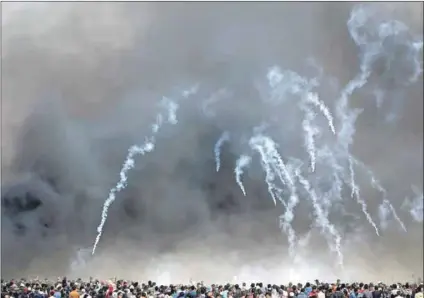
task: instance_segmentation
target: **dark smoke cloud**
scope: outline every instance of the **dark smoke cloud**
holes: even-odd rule
[[[267,193],[261,172],[252,170],[245,180],[248,196],[244,198],[234,180],[233,167],[241,149],[234,143],[224,145],[221,172],[215,173],[213,146],[225,128],[242,134],[276,112],[259,104],[253,82],[264,75],[267,68],[275,64],[311,75],[316,74],[304,67],[307,58],[313,57],[328,75],[336,78],[342,86],[358,72],[358,50],[345,27],[352,7],[350,3],[153,3],[2,3],[3,30],[2,79],[2,276],[40,275],[49,276],[66,274],[108,276],[115,274],[134,278],[158,276],[160,270],[169,270],[174,280],[196,276],[211,280],[228,279],[242,268],[247,278],[271,279],[288,273],[287,242],[279,230],[277,219],[282,210],[274,207]],[[422,76],[401,99],[403,117],[392,127],[380,123],[375,105],[356,98],[354,102],[366,108],[358,123],[354,152],[372,168],[397,199],[392,203],[399,209],[412,184],[422,189]],[[380,239],[362,231],[370,229],[363,218],[342,228],[348,241],[346,276],[352,278],[407,278],[422,271],[422,224],[414,224],[405,211],[402,216],[410,229],[407,235],[390,228]],[[80,248],[90,248],[93,242],[103,203],[116,180],[129,146],[143,141],[157,111],[156,104],[162,96],[177,96],[181,90],[196,83],[202,84],[196,99],[180,107],[177,127],[164,127],[159,136],[157,148],[152,154],[137,159],[137,167],[129,173],[129,184],[112,205],[97,255],[82,269],[72,272],[71,263]],[[296,268],[304,277],[319,278],[342,272],[332,271],[333,262],[326,254],[326,245],[313,235],[312,243],[303,250],[316,258],[305,267]],[[422,34],[422,5],[418,3],[386,4],[374,4],[381,15],[402,20],[417,34]],[[214,92],[227,86],[235,92],[229,97],[213,103],[218,120],[208,120],[201,112],[201,104]],[[294,226],[306,232],[311,222],[305,208],[301,209]],[[371,209],[376,209],[378,204],[368,199]],[[288,126],[292,119],[283,119],[282,126]],[[352,212],[361,216],[358,207],[352,206]]]

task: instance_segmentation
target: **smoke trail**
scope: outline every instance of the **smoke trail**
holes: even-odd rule
[[[377,235],[379,235],[378,229],[370,214],[368,213],[365,201],[361,199],[359,186],[355,183],[355,172],[353,167],[353,163],[349,148],[352,143],[355,132],[355,123],[362,111],[362,109],[349,109],[349,98],[355,90],[365,85],[370,73],[365,70],[361,67],[362,72],[346,85],[346,87],[342,90],[341,95],[337,101],[336,108],[336,113],[339,120],[339,125],[340,129],[337,133],[337,146],[339,149],[339,154],[347,159],[350,177],[349,182],[351,190],[351,198],[355,197],[357,202],[361,205],[362,211],[365,215],[368,221],[373,227]],[[357,39],[357,31],[351,28],[351,36]],[[353,13],[348,23],[348,27],[355,19]]]
[[[216,143],[214,147],[215,160],[216,164],[216,172],[220,172],[219,171],[221,164],[220,160],[221,148],[224,143],[230,140],[230,134],[226,131],[222,133],[222,134]]]
[[[246,155],[241,155],[237,161],[236,162],[236,166],[234,171],[235,172],[236,180],[236,181],[242,191],[244,196],[246,196],[246,194],[244,186],[241,180],[241,176],[242,176],[244,172],[244,168],[248,167],[251,161],[251,157]]]
[[[289,186],[290,188],[291,194],[289,198],[288,202],[285,207],[285,211],[280,217],[280,226],[287,235],[289,243],[289,255],[293,257],[296,255],[297,241],[297,237],[295,231],[292,226],[292,222],[294,218],[294,209],[297,205],[299,201],[295,184]],[[292,173],[292,176],[297,177],[300,173],[300,165],[289,164],[289,168],[290,166],[289,172]]]
[[[404,231],[407,232],[406,226],[404,224],[397,214],[396,210],[390,202],[387,197],[387,192],[376,178],[373,172],[365,165],[361,162],[355,159],[351,161],[363,169],[368,176],[371,182],[372,187],[381,193],[383,197],[383,201],[379,208],[382,210],[388,208],[388,212],[381,212],[383,221],[384,221],[386,216],[390,211],[394,217]]]
[[[252,148],[252,149],[257,151],[260,155],[261,159],[261,164],[266,176],[265,181],[267,185],[268,191],[274,203],[275,206],[277,202],[277,199],[284,204],[283,200],[279,197],[277,197],[275,193],[281,193],[282,191],[281,189],[276,187],[274,183],[275,175],[271,166],[272,160],[269,159],[269,156],[266,155],[265,150],[261,144],[258,144],[257,139],[251,140],[253,139],[250,139],[249,144]]]
[[[103,206],[101,217],[101,221],[97,229],[97,235],[93,247],[92,251],[92,255],[94,255],[102,234],[104,225],[105,225],[110,205],[115,201],[117,193],[126,188],[128,179],[127,175],[128,171],[135,167],[135,162],[134,157],[137,155],[143,155],[153,151],[155,147],[155,139],[153,135],[150,139],[146,140],[146,142],[141,146],[134,145],[129,148],[127,157],[120,172],[120,180],[115,187],[111,189],[108,197]],[[177,124],[176,112],[178,108],[177,104],[167,98],[163,98],[161,104],[168,110],[168,115],[167,122],[174,125]],[[163,118],[162,114],[158,114],[156,122],[152,126],[152,132],[154,136],[163,124]]]
[[[302,185],[307,193],[308,193],[315,210],[316,222],[321,229],[322,229],[323,233],[328,232],[334,239],[334,245],[331,245],[331,242],[329,242],[330,248],[337,253],[338,257],[338,261],[339,265],[343,265],[343,254],[341,250],[341,241],[342,239],[339,233],[334,226],[328,219],[325,215],[318,201],[318,198],[315,192],[311,187],[309,181],[305,178],[299,173],[297,175],[299,181]]]
[[[249,143],[253,150],[257,150],[260,154],[263,161],[271,166],[274,174],[279,177],[279,179],[283,184],[294,185],[294,181],[289,172],[279,153],[278,152],[276,143],[270,138],[266,136],[262,135],[257,135],[250,139]]]
[[[305,133],[305,146],[309,155],[310,159],[310,164],[312,173],[313,172],[315,172],[316,156],[316,149],[314,137],[319,133],[319,131],[317,127],[312,125],[312,123],[315,117],[314,113],[310,108],[304,107],[305,117],[302,123],[302,126]]]
[[[268,137],[261,135],[256,135],[250,139],[249,143],[252,149],[257,151],[260,154],[262,166],[266,173],[266,181],[268,186],[268,190],[276,205],[276,198],[285,206],[286,210],[284,214],[280,218],[280,227],[282,227],[288,236],[289,244],[289,251],[292,256],[294,254],[296,237],[295,232],[291,225],[291,223],[294,217],[293,210],[298,203],[298,199],[294,180],[288,166],[286,166],[277,150],[277,146],[273,140]],[[282,190],[276,187],[273,182],[275,176],[279,177],[280,182],[289,187],[290,193],[289,201],[287,204],[282,198]]]
[[[371,224],[375,231],[378,236],[380,235],[379,230],[377,226],[370,215],[367,210],[367,206],[364,200],[362,199],[361,199],[359,186],[356,184],[355,179],[355,173],[353,165],[354,165],[354,161],[353,161],[351,156],[350,155],[348,159],[350,176],[351,198],[356,198],[356,201],[361,205],[362,211],[365,215],[369,223]]]
[[[96,238],[93,246],[92,255],[94,255],[96,248],[102,234],[104,225],[106,222],[109,206],[115,201],[116,197],[116,193],[119,192],[126,187],[127,183],[127,172],[135,166],[134,156],[139,154],[144,155],[145,153],[153,151],[155,145],[151,141],[147,141],[144,145],[140,146],[134,145],[128,150],[128,154],[123,166],[120,172],[120,180],[117,185],[113,188],[111,190],[108,197],[103,206],[100,225],[98,226],[97,231],[98,234]]]
[[[329,127],[334,135],[336,134],[336,130],[335,130],[333,117],[329,109],[325,104],[324,102],[320,100],[317,94],[313,93],[308,93],[305,99],[307,103],[311,103],[319,109],[326,119]]]
[[[318,94],[310,90],[319,85],[318,79],[316,78],[309,80],[292,71],[282,71],[278,66],[274,66],[269,69],[267,74],[268,84],[271,89],[271,93],[269,101],[274,102],[283,102],[287,99],[289,94],[300,96],[301,100],[299,104],[302,110],[306,109],[307,105],[311,105],[317,107],[324,116],[331,131],[334,135],[336,133],[333,117],[329,109],[321,99],[320,101]],[[310,109],[305,112],[311,113]]]
[[[362,110],[354,110],[350,111],[349,106],[349,99],[352,94],[366,84],[371,74],[371,67],[377,56],[381,51],[381,41],[372,43],[362,33],[367,21],[369,21],[370,15],[370,11],[365,9],[362,5],[358,5],[353,10],[347,23],[347,26],[351,37],[359,48],[360,50],[360,73],[345,86],[341,92],[341,94],[337,101],[336,111],[340,122],[340,129],[337,135],[340,142],[344,145],[346,150],[348,150],[348,146],[353,142],[353,135],[355,130],[354,123]]]
[[[318,108],[325,118],[332,133],[335,134],[335,129],[333,121],[333,117],[328,107],[319,98],[318,94],[310,91],[313,88],[319,85],[317,78],[312,79],[308,81],[307,79],[302,77],[293,71],[282,71],[278,66],[272,66],[267,73],[268,84],[271,89],[271,95],[269,101],[274,102],[284,102],[287,98],[289,94],[300,96],[300,108],[305,114],[304,120],[302,122],[302,127],[305,133],[304,139],[305,143],[305,146],[310,158],[311,171],[315,172],[316,156],[315,138],[320,132],[319,128],[315,125],[312,124],[316,117],[316,113],[308,105],[312,105]]]

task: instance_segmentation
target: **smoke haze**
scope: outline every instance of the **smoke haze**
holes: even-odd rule
[[[277,219],[285,209],[280,205],[275,206],[268,193],[260,163],[254,160],[242,179],[248,196],[243,195],[234,178],[234,165],[247,146],[241,141],[256,126],[269,119],[279,119],[282,125],[271,132],[288,153],[299,149],[294,143],[303,132],[294,130],[294,124],[300,121],[294,104],[281,111],[259,100],[258,86],[265,82],[267,69],[275,64],[313,78],[320,70],[307,64],[312,58],[332,83],[320,86],[323,99],[331,108],[339,90],[360,71],[359,49],[349,34],[347,25],[354,3],[164,3],[2,3],[2,207],[1,220],[2,276],[61,276],[65,275],[149,279],[166,282],[187,281],[191,277],[208,281],[230,281],[234,276],[245,280],[284,281],[290,279],[336,278],[381,280],[408,279],[423,272],[423,226],[410,215],[408,203],[422,191],[423,169],[423,105],[422,74],[413,84],[400,88],[395,83],[405,77],[402,59],[398,59],[389,77],[375,71],[372,78],[388,95],[382,108],[378,109],[370,88],[352,98],[351,105],[365,109],[357,120],[353,153],[371,168],[390,194],[389,199],[408,228],[407,234],[392,220],[380,237],[376,236],[348,191],[346,197],[348,214],[332,214],[344,237],[345,270],[334,269],[334,258],[316,229],[309,233],[312,222],[309,209],[300,203],[293,224],[306,244],[298,249],[309,260],[291,267],[286,236],[280,230]],[[179,104],[177,125],[165,125],[158,134],[155,152],[136,158],[136,167],[128,173],[128,187],[120,193],[111,208],[97,252],[92,258],[86,251],[92,247],[104,202],[118,177],[129,146],[143,143],[158,112],[158,104],[163,96],[179,99],[183,91],[197,85],[198,92]],[[379,18],[399,20],[408,26],[410,34],[423,37],[423,3],[372,3],[364,7],[375,10]],[[379,194],[369,186],[361,191],[374,218],[378,219]],[[220,172],[216,172],[214,145],[225,130],[236,140],[222,143]]]

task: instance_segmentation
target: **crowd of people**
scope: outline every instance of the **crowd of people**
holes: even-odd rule
[[[375,283],[342,283],[338,281],[334,283],[324,283],[317,280],[313,283],[277,285],[258,283],[247,284],[245,283],[220,285],[216,284],[206,285],[202,282],[198,283],[191,282],[187,285],[159,285],[151,281],[144,283],[122,280],[106,281],[94,280],[84,281],[80,279],[72,280],[65,278],[58,278],[57,281],[39,280],[1,280],[2,288],[1,298],[208,298],[212,297],[217,298],[325,298],[423,298],[423,284],[419,282],[409,283],[385,284],[381,282]]]

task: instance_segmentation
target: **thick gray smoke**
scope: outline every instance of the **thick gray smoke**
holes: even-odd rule
[[[423,13],[422,3],[373,4],[323,3],[153,3],[2,3],[2,228],[2,276],[44,276],[67,275],[158,279],[163,282],[186,281],[191,277],[212,281],[227,281],[232,278],[276,281],[301,278],[408,279],[423,271],[422,206],[423,138],[422,41]],[[134,157],[135,167],[127,172],[127,187],[116,193],[116,199],[110,206],[96,253],[90,256],[105,200],[119,179],[119,172],[132,145],[144,145],[160,112],[164,117],[168,111],[159,104],[165,98],[178,104],[177,123],[163,123],[154,137],[154,151]],[[272,141],[281,156],[279,167],[277,154],[270,158]],[[341,259],[337,252],[337,237],[343,257],[343,268],[337,265]],[[334,225],[335,232],[326,225],[325,217]]]

